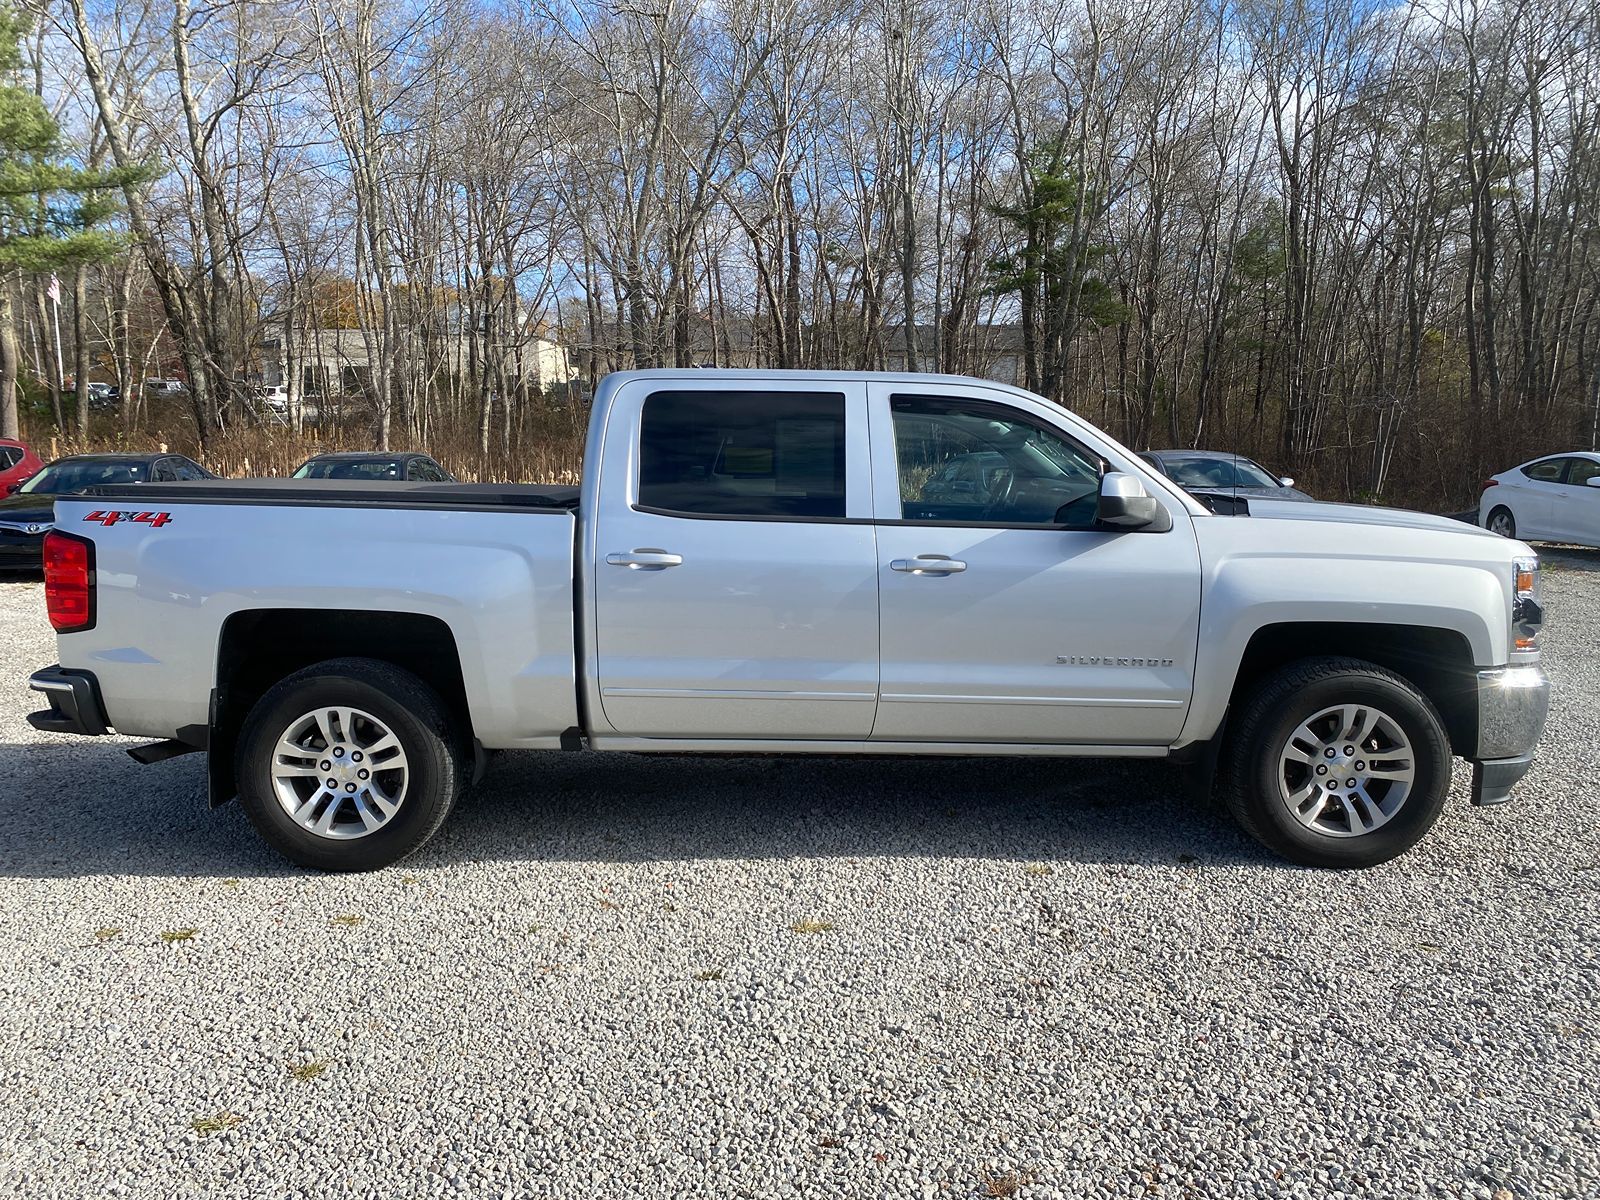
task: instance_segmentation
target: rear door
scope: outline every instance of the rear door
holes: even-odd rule
[[[603,720],[618,735],[637,737],[860,740],[871,734],[878,682],[878,594],[864,387],[860,382],[638,379],[623,385],[613,398],[603,436],[588,576],[594,587],[595,671]]]
[[[1562,457],[1553,457],[1530,463],[1511,473],[1509,482],[1513,489],[1512,508],[1516,523],[1517,536],[1524,539],[1545,540],[1558,536],[1555,508],[1557,499],[1562,497],[1569,459]]]
[[[1192,690],[1201,590],[1197,543],[1188,513],[1161,493],[1173,521],[1163,532],[1099,530],[1094,523],[1102,449],[1087,444],[1051,416],[1050,406],[971,385],[881,383],[870,385],[878,505],[882,683],[873,740],[1165,745],[1179,737]]]

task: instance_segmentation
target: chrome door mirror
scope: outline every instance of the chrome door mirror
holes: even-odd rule
[[[1294,477],[1281,477],[1278,482],[1282,486],[1286,488],[1294,487],[1295,482]]]
[[[1600,488],[1600,475],[1595,475],[1588,478],[1585,482],[1586,486]]]
[[[1158,514],[1162,511],[1156,499],[1148,494],[1139,478],[1131,474],[1112,470],[1105,473],[1101,478],[1097,508],[1097,519],[1100,524],[1121,529],[1134,529],[1149,526],[1156,522]]]

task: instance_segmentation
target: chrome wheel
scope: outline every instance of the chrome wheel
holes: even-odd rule
[[[1338,838],[1365,835],[1389,822],[1404,805],[1415,783],[1416,757],[1403,729],[1391,716],[1370,705],[1347,704],[1325,708],[1301,723],[1290,735],[1279,756],[1278,780],[1281,799],[1299,823],[1321,834]]]
[[[1503,537],[1512,538],[1515,534],[1515,528],[1513,519],[1510,513],[1504,509],[1498,509],[1490,515],[1487,526],[1489,531]]]
[[[399,809],[406,796],[410,775],[406,754],[397,737],[382,721],[362,710],[346,707],[330,707],[313,710],[292,721],[277,741],[271,759],[271,785],[281,807],[298,825],[323,838],[346,840],[367,836],[386,825]]]

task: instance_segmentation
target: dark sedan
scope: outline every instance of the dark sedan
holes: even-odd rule
[[[40,566],[43,537],[54,525],[53,502],[57,496],[81,492],[88,488],[103,485],[152,482],[174,482],[217,477],[186,456],[170,454],[90,454],[60,458],[41,469],[0,502],[0,568],[37,570]]]
[[[1275,476],[1253,460],[1233,453],[1195,450],[1154,450],[1141,453],[1142,458],[1186,490],[1193,492],[1226,492],[1242,496],[1267,499],[1312,500],[1311,496],[1293,487],[1293,478]]]
[[[413,452],[331,452],[312,457],[294,471],[291,478],[378,481],[459,482],[429,455]]]

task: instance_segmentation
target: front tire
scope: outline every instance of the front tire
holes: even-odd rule
[[[419,848],[437,831],[467,783],[469,760],[461,733],[438,694],[413,673],[374,659],[349,658],[324,661],[292,674],[271,688],[251,709],[241,732],[236,760],[239,795],[252,824],[269,844],[298,865],[328,871],[366,871],[392,864]]]
[[[1318,658],[1293,663],[1257,684],[1246,699],[1232,736],[1222,782],[1222,799],[1239,825],[1265,846],[1289,860],[1308,866],[1364,869],[1404,853],[1427,833],[1441,812],[1450,784],[1451,751],[1442,721],[1429,699],[1399,675],[1358,659]]]

